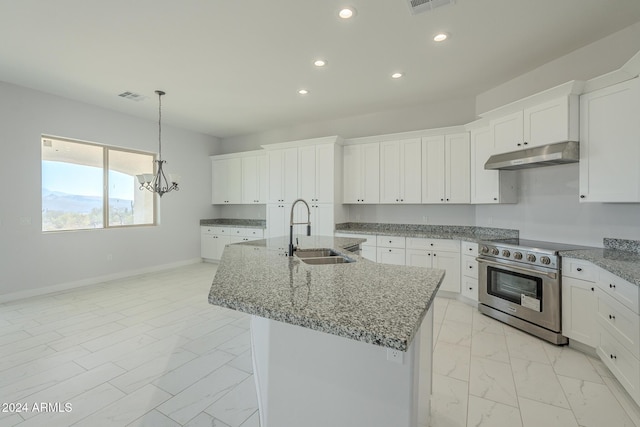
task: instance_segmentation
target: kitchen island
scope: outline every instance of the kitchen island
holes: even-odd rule
[[[226,246],[209,294],[209,303],[251,314],[252,353],[262,427],[334,426],[338,427],[381,426],[415,427],[428,425],[430,407],[433,317],[432,302],[444,275],[443,270],[377,264],[344,250],[360,243],[361,239],[329,237],[300,237],[300,248],[331,248],[355,262],[311,266],[299,258],[285,256],[286,237]]]

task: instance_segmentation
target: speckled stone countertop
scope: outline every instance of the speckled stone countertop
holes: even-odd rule
[[[564,257],[584,260],[589,261],[601,268],[629,282],[640,286],[640,242],[634,240],[614,239],[606,238],[603,240],[605,248],[599,248],[569,251],[561,251],[560,255]]]
[[[486,240],[490,240],[510,238],[516,238],[520,235],[518,230],[469,226],[451,226],[437,225],[403,224],[367,223],[350,223],[336,224],[336,232],[361,234],[380,235],[391,235],[403,237],[432,238],[458,240],[477,242]]]
[[[406,351],[413,339],[444,277],[445,270],[377,264],[343,249],[364,242],[362,239],[321,236],[317,237],[300,237],[300,249],[331,248],[356,261],[352,263],[328,265],[308,265],[297,258],[284,256],[282,248],[288,245],[287,237],[262,240],[226,246],[210,290],[209,300],[211,304],[376,345]]]
[[[220,219],[200,219],[200,225],[203,226],[213,225],[218,226],[226,226],[248,228],[259,228],[266,229],[266,220],[250,219],[228,219],[222,218]]]

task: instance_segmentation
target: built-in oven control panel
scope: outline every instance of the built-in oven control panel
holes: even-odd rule
[[[479,254],[480,258],[493,259],[496,261],[505,260],[509,260],[521,263],[554,269],[559,269],[558,258],[554,251],[550,251],[528,248],[524,248],[516,246],[506,246],[494,245],[486,243],[481,243],[479,247]]]

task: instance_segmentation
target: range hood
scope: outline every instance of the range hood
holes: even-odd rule
[[[575,163],[579,161],[579,143],[575,141],[566,141],[512,152],[494,155],[489,158],[485,164],[485,169],[490,170],[515,170],[563,164],[571,163]]]

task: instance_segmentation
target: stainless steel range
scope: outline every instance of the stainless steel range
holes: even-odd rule
[[[558,345],[568,344],[568,339],[561,334],[561,261],[558,251],[563,250],[577,249],[581,247],[556,243],[514,239],[511,240],[483,242],[479,243],[479,255],[477,259],[479,268],[479,309],[482,313]]]

